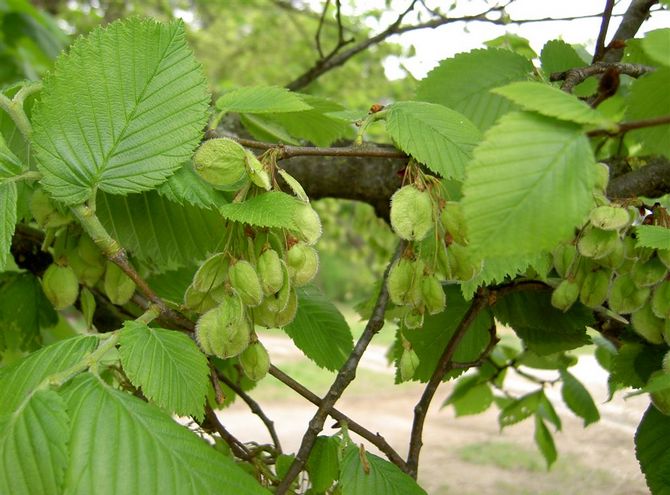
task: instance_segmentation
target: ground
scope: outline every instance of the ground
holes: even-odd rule
[[[452,408],[439,409],[452,387],[447,383],[439,389],[426,421],[419,476],[420,482],[430,495],[639,495],[649,493],[635,458],[633,440],[635,429],[648,402],[644,395],[623,400],[621,396],[607,403],[606,374],[590,355],[582,355],[578,365],[570,370],[590,389],[601,412],[602,420],[584,429],[582,420],[574,416],[561,401],[559,388],[547,390],[563,422],[563,431],[554,434],[560,460],[548,471],[533,442],[533,421],[526,421],[499,432],[496,407],[480,415],[455,418]],[[414,403],[423,391],[420,384],[393,385],[393,370],[385,364],[386,346],[373,344],[364,357],[357,379],[337,405],[340,410],[374,432],[380,432],[402,456],[406,455]],[[315,408],[269,376],[251,393],[276,425],[285,452],[295,452]],[[275,331],[262,334],[261,339],[269,349],[274,364],[322,395],[332,380],[332,374],[323,372],[306,360],[287,338]],[[224,423],[242,441],[270,441],[263,426],[242,402],[238,402],[219,413]],[[506,382],[511,391],[522,392],[527,390],[526,381],[510,376]],[[335,432],[328,428],[326,435]]]

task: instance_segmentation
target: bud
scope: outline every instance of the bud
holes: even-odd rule
[[[605,230],[611,230],[618,231],[626,227],[630,224],[631,220],[629,212],[625,208],[609,205],[604,205],[596,208],[591,211],[589,217],[591,224],[598,228]]]
[[[402,187],[394,193],[391,199],[390,219],[392,227],[396,234],[403,239],[410,240],[423,240],[433,226],[433,204],[428,190],[420,191],[413,184]]]
[[[435,275],[429,275],[424,277],[422,281],[421,288],[425,307],[429,314],[433,315],[444,311],[446,304],[446,296],[441,284]]]
[[[258,257],[256,268],[262,289],[265,295],[269,295],[274,294],[280,290],[284,282],[284,270],[279,256],[275,250],[271,249],[267,249]]]
[[[243,260],[239,260],[230,267],[228,274],[231,285],[239,295],[243,303],[249,306],[256,306],[261,303],[263,297],[263,293],[257,273],[251,264],[247,261]]]
[[[565,312],[576,302],[580,294],[580,286],[575,280],[565,279],[552,291],[551,302],[552,306]]]
[[[248,180],[245,164],[245,149],[235,141],[227,138],[206,140],[198,149],[193,157],[193,168],[205,181],[220,189],[227,190],[236,190],[242,187]]]
[[[270,357],[265,347],[258,341],[252,343],[239,355],[238,359],[244,373],[247,377],[253,381],[258,381],[265,377],[270,368]]]
[[[322,232],[322,227],[320,219],[316,211],[308,204],[300,202],[295,211],[293,220],[299,237],[309,245],[313,245],[320,239]]]
[[[76,301],[79,290],[79,284],[76,276],[72,268],[68,266],[60,266],[54,263],[49,266],[42,277],[42,285],[44,293],[49,301],[51,302],[56,310],[60,310],[72,305]]]
[[[204,352],[225,359],[239,355],[248,346],[251,332],[250,324],[244,314],[242,303],[237,296],[229,296],[218,306],[210,310],[201,316],[196,324],[196,337]]]
[[[610,273],[604,270],[596,270],[588,273],[585,277],[581,285],[580,294],[580,301],[586,306],[593,308],[600,306],[604,303],[608,295],[610,278]]]
[[[420,363],[419,357],[413,349],[409,348],[404,348],[399,361],[399,369],[401,381],[407,381],[412,379]]]
[[[135,283],[115,264],[111,262],[107,262],[105,271],[104,282],[104,290],[106,295],[113,304],[120,305],[126,304],[131,298],[135,291]]]
[[[619,314],[626,314],[634,312],[640,309],[648,299],[651,292],[649,288],[640,288],[635,284],[630,275],[626,274],[617,276],[611,286],[608,302],[610,309]]]

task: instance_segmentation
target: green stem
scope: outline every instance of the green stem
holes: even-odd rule
[[[12,119],[23,136],[26,141],[29,141],[32,134],[32,126],[23,108],[23,102],[19,100],[11,100],[6,96],[0,92],[0,108],[4,110]]]
[[[0,185],[16,182],[25,181],[39,181],[42,177],[42,173],[35,171],[28,171],[21,174],[1,179],[0,181]]]
[[[87,369],[96,365],[100,359],[118,343],[119,337],[119,332],[113,332],[99,337],[102,341],[99,345],[96,350],[84,357],[80,362],[65,370],[50,376],[46,380],[46,384],[59,387],[68,381],[77,374]]]
[[[86,232],[100,249],[105,256],[110,259],[114,259],[118,254],[122,252],[122,248],[118,242],[113,238],[109,234],[99,220],[93,209],[85,205],[79,205],[71,208],[71,210]]]
[[[42,90],[44,84],[40,81],[34,81],[26,84],[17,92],[13,98],[13,101],[22,105],[27,97]]]
[[[134,321],[143,323],[147,325],[160,316],[160,309],[156,304],[151,304],[145,312]]]

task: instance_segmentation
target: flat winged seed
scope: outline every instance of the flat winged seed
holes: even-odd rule
[[[42,278],[42,284],[43,290],[47,298],[53,305],[55,309],[60,310],[72,305],[76,301],[79,291],[79,285],[77,277],[73,269],[68,266],[61,266],[53,263],[46,270]]]
[[[589,217],[592,224],[597,227],[604,230],[613,230],[618,231],[628,226],[631,221],[630,215],[627,209],[620,207],[606,205],[600,206],[592,210]]]
[[[225,190],[236,190],[243,186],[248,180],[245,162],[245,149],[235,141],[227,138],[219,138],[205,141],[198,149],[193,157],[193,167],[197,174],[207,182],[218,188]]]
[[[309,245],[313,245],[320,239],[322,232],[322,225],[319,216],[315,210],[308,204],[302,202],[295,211],[293,221],[299,236],[299,237]]]
[[[414,184],[410,184],[401,188],[395,192],[391,199],[390,219],[393,229],[400,238],[407,240],[423,240],[433,226],[433,206],[430,194],[425,190],[420,192]]]
[[[243,303],[252,307],[260,304],[263,298],[263,293],[259,279],[255,269],[247,260],[240,260],[232,264],[228,272],[230,283],[242,300]]]
[[[240,364],[245,375],[250,379],[254,381],[258,381],[265,377],[269,370],[270,364],[270,357],[265,347],[258,341],[257,341],[250,344],[238,357]]]
[[[605,230],[598,228],[590,228],[585,231],[579,239],[577,244],[577,248],[580,254],[588,258],[598,259],[606,256],[615,249],[615,244],[620,241],[618,233],[612,230]]]

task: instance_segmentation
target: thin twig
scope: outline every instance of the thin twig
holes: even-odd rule
[[[489,341],[485,349],[481,352],[479,357],[475,360],[467,362],[452,362],[450,368],[453,369],[469,369],[475,367],[480,367],[487,360],[489,355],[500,340],[497,336],[495,323],[489,327]]]
[[[606,50],[605,47],[605,41],[609,24],[612,14],[613,8],[615,3],[614,0],[606,0],[606,4],[602,16],[602,20],[599,33],[596,44],[594,55],[592,62],[594,63],[600,61],[604,55]]]
[[[321,44],[321,34],[324,23],[328,9],[329,9],[331,0],[327,0],[323,8],[322,12],[315,35],[315,42],[317,50],[321,59],[325,59],[325,55],[323,52]]]
[[[588,137],[603,136],[614,136],[622,134],[632,130],[670,124],[670,115],[661,116],[633,121],[619,123],[614,131],[606,129],[598,129],[587,132]]]
[[[219,379],[235,392],[248,406],[251,411],[260,418],[271,436],[275,448],[278,453],[282,453],[281,444],[272,420],[269,419],[262,409],[259,404],[235,383],[222,373],[217,373]]]
[[[277,488],[276,495],[284,495],[293,481],[303,469],[316,440],[318,434],[322,429],[329,411],[334,405],[347,387],[355,378],[357,366],[368,345],[374,336],[383,326],[385,312],[389,299],[386,281],[391,266],[400,256],[406,247],[406,241],[401,241],[391,261],[387,267],[382,278],[382,285],[372,314],[361,336],[344,364],[340,369],[333,383],[321,402],[304,435],[299,449],[293,462]]]
[[[561,87],[563,91],[570,93],[574,87],[590,77],[601,74],[612,68],[616,69],[618,73],[627,75],[636,78],[650,72],[654,72],[657,68],[640,64],[604,62],[597,62],[590,66],[575,68],[562,72],[552,73],[550,76],[550,81],[564,81]]]
[[[227,430],[219,420],[212,408],[208,404],[205,410],[206,418],[213,428],[229,446],[234,454],[240,459],[249,460],[252,458],[251,454],[247,447]]]
[[[332,406],[327,412],[331,417],[340,423],[346,424],[349,430],[357,434],[372,444],[385,454],[389,460],[401,469],[402,471],[407,472],[407,464],[386,440],[383,436],[378,433],[373,433]],[[272,364],[269,371],[270,374],[313,404],[317,406],[321,406],[321,399],[315,394],[303,385],[295,380]]]
[[[453,356],[459,344],[480,312],[489,304],[488,294],[485,289],[480,289],[474,298],[470,306],[462,318],[453,335],[447,344],[438,362],[434,371],[414,409],[414,419],[410,438],[409,451],[407,461],[410,475],[416,479],[420,452],[423,445],[422,436],[424,423],[431,401],[445,374],[450,368]]]

